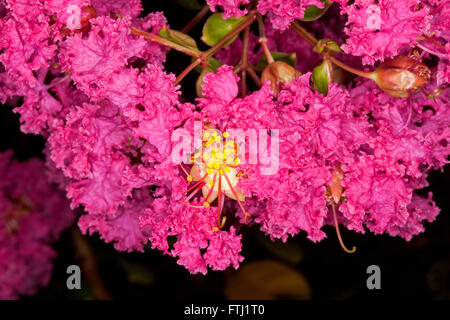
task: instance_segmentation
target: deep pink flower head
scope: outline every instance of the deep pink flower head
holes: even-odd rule
[[[277,29],[283,30],[287,29],[292,21],[296,19],[300,19],[304,17],[304,12],[310,5],[314,5],[320,8],[324,8],[324,2],[317,0],[259,0],[257,7],[258,11],[262,14],[267,14],[274,28]]]
[[[363,64],[369,64],[373,65],[376,61],[382,61],[389,57],[393,57],[399,54],[401,47],[407,45],[412,45],[420,35],[430,32],[430,22],[431,18],[428,8],[420,5],[418,0],[406,0],[402,1],[390,0],[380,0],[377,4],[370,0],[356,0],[351,5],[347,5],[347,1],[339,1],[342,5],[342,12],[348,15],[347,27],[344,32],[349,36],[346,42],[342,47],[345,52],[357,56],[361,56]]]
[[[186,205],[184,192],[189,187],[184,177],[176,176],[170,184],[156,191],[157,198],[153,207],[149,207],[146,211],[147,215],[141,218],[141,224],[144,230],[150,234],[149,239],[153,248],[157,248],[165,253],[178,258],[178,264],[183,265],[192,273],[207,273],[207,266],[214,270],[223,270],[231,265],[236,269],[243,258],[239,253],[241,249],[241,235],[237,235],[235,227],[231,227],[229,231],[217,230],[217,208],[207,208],[199,209]],[[168,242],[168,237],[173,237],[176,241],[170,246]],[[191,205],[199,205],[194,201]]]
[[[110,14],[114,15],[127,16],[135,18],[139,15],[142,10],[142,5],[140,0],[90,0],[91,4],[93,5],[96,10],[98,15],[109,16]]]
[[[240,5],[248,4],[250,0],[206,0],[206,1],[212,12],[216,12],[216,6],[220,6],[224,9],[223,15],[223,19],[227,19],[231,17],[240,17],[246,14],[248,10],[244,9],[239,9]]]
[[[69,208],[68,203],[61,192],[48,182],[45,173],[45,164],[40,160],[34,159],[19,163],[12,159],[12,152],[0,153],[0,299],[15,299],[22,295],[31,295],[37,292],[38,287],[47,285],[50,280],[53,267],[52,260],[56,255],[55,251],[50,247],[51,242],[57,240],[61,232],[73,222],[74,215]]]
[[[25,3],[13,0],[8,0],[6,3],[6,15],[0,19],[0,60],[6,69],[11,78],[22,85],[34,86],[37,82],[32,72],[49,65],[49,60],[55,55],[56,46],[48,41],[51,31],[49,23],[50,18],[45,13],[45,9],[44,4],[38,1],[32,1]]]

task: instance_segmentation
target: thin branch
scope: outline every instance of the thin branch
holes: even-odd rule
[[[253,69],[249,67],[250,68],[247,68],[248,75],[250,76],[257,86],[261,87],[261,81],[259,77]]]
[[[112,296],[107,289],[104,284],[99,273],[95,256],[91,247],[87,239],[80,232],[78,228],[74,227],[72,230],[72,239],[73,243],[76,253],[76,258],[81,267],[89,285],[95,298],[101,300],[111,300]]]
[[[206,16],[209,12],[210,11],[208,6],[206,6],[202,8],[197,14],[181,31],[182,32],[187,34],[188,33]]]
[[[171,48],[197,58],[202,56],[202,52],[198,50],[189,48],[183,46],[161,37],[157,35],[143,31],[133,27],[131,27],[131,33],[138,36],[142,36],[147,39],[160,44]]]
[[[258,26],[260,38],[259,37],[259,42],[262,48],[267,60],[268,64],[270,64],[274,62],[274,60],[267,45],[268,40],[267,39],[265,34],[264,25],[262,17],[262,15],[258,13],[257,19],[258,21]]]
[[[176,85],[191,71],[196,67],[202,63],[202,61],[199,57],[199,59],[197,59],[192,63],[178,75],[175,81],[175,85]]]
[[[312,46],[314,47],[317,44],[318,40],[311,34],[305,29],[298,24],[298,23],[294,21],[294,22],[291,23],[290,28],[301,37],[306,41]]]

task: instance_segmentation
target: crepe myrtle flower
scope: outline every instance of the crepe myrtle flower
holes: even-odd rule
[[[341,245],[347,253],[356,250],[345,246],[339,230],[344,228],[358,232],[386,233],[409,240],[424,230],[424,221],[433,221],[439,212],[430,195],[421,198],[416,191],[426,187],[428,173],[447,165],[450,152],[449,106],[449,11],[444,1],[392,0],[369,1],[269,0],[207,0],[210,10],[223,12],[222,18],[240,17],[241,21],[205,53],[184,34],[173,32],[162,13],[151,13],[142,18],[140,1],[67,0],[23,3],[15,0],[0,0],[0,101],[11,103],[20,115],[22,131],[41,135],[47,139],[46,155],[49,175],[66,193],[72,207],[82,207],[85,212],[77,223],[84,233],[97,233],[119,251],[144,251],[146,244],[178,259],[178,263],[194,273],[237,268],[244,258],[241,254],[242,229],[247,225],[258,227],[272,239],[285,240],[304,231],[308,239],[317,243],[327,237],[323,226],[334,225]],[[39,201],[26,193],[6,200],[4,234],[17,235]],[[192,56],[192,63],[177,76],[165,71],[166,55],[170,48]],[[184,77],[198,66],[203,68],[196,87],[200,97],[190,102],[183,100]],[[326,75],[327,94],[319,93],[313,85],[317,79],[317,65],[324,61],[331,67]],[[306,22],[297,23],[312,5],[325,14],[305,28]],[[329,39],[318,49],[316,36]],[[254,34],[250,25],[257,20],[259,34]],[[331,51],[325,46],[332,41],[338,49]]]

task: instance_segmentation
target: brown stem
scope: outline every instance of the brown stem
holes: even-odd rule
[[[76,258],[82,269],[88,283],[92,291],[93,295],[96,299],[103,300],[111,300],[112,296],[111,295],[105,286],[98,271],[96,259],[91,247],[86,237],[81,234],[78,228],[74,227],[72,230],[72,237],[73,243],[76,253]]]
[[[356,75],[366,78],[370,79],[375,80],[375,76],[374,72],[368,72],[357,69],[350,66],[344,63],[336,58],[332,55],[325,51],[323,54],[325,59],[327,59],[332,62],[336,65],[345,70]],[[318,40],[310,33],[296,22],[291,22],[290,28],[306,41],[313,47],[317,44]]]
[[[254,21],[256,17],[256,11],[251,11],[246,17],[246,18],[237,25],[223,38],[215,45],[204,53],[205,58],[207,59],[213,55],[220,49],[230,40],[235,36],[238,34],[247,27],[251,25]]]
[[[290,28],[301,37],[305,40],[312,46],[314,47],[317,44],[318,40],[311,34],[305,29],[298,24],[298,23],[294,21],[294,22],[291,23]]]
[[[356,251],[356,247],[354,245],[351,250],[348,249],[343,242],[339,229],[339,227],[336,213],[335,204],[333,201],[331,204],[335,227],[336,229],[336,233],[340,244],[343,250],[348,253],[353,253]]]
[[[209,8],[210,7],[206,6],[202,8],[197,14],[181,31],[182,32],[187,34],[209,13]]]
[[[246,80],[248,65],[248,53],[249,43],[250,27],[248,26],[244,29],[243,40],[242,54],[241,65],[242,70],[241,73],[241,93],[242,97],[245,97],[247,90],[247,85]]]
[[[241,71],[241,96],[243,99],[246,95],[247,91],[247,85],[246,81],[247,77],[246,78],[247,74],[245,69]]]
[[[249,76],[250,76],[257,86],[261,87],[261,81],[259,77],[254,70],[250,67],[248,69],[247,67],[247,72]]]
[[[178,75],[175,81],[175,85],[177,85],[188,73],[194,69],[194,68],[202,63],[202,61],[199,57],[199,59],[197,59],[192,63]]]
[[[357,69],[350,66],[342,62],[333,56],[332,55],[328,55],[327,58],[332,62],[341,68],[349,72],[362,77],[370,79],[375,80],[375,73],[373,72],[368,72]]]
[[[147,39],[156,42],[160,44],[171,48],[197,58],[202,56],[202,54],[199,50],[188,48],[178,44],[154,34],[143,31],[133,27],[131,27],[131,33],[138,36],[142,36]]]
[[[268,41],[265,35],[264,23],[263,22],[262,15],[258,13],[257,19],[258,23],[258,28],[260,37],[259,42],[263,50],[264,54],[266,57],[268,64],[272,63],[275,61],[274,60],[267,45],[267,41]]]

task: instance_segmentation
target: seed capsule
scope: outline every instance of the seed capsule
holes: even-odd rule
[[[404,98],[417,91],[425,85],[431,79],[431,72],[427,66],[423,63],[406,56],[398,56],[384,62],[372,73],[372,78],[382,90],[395,97],[399,97]]]
[[[271,83],[271,88],[274,93],[275,97],[276,97],[280,90],[282,85],[291,81],[295,79],[296,77],[301,75],[301,73],[287,63],[280,61],[276,61],[269,64],[264,70],[261,76],[261,81],[263,82],[269,80]]]

